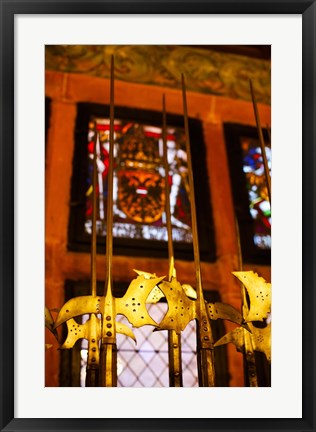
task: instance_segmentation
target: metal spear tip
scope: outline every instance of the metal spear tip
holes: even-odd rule
[[[129,327],[124,324],[120,322],[116,322],[116,332],[124,335],[128,337],[129,337],[134,340],[135,344],[137,345],[136,337],[135,336],[133,332]]]

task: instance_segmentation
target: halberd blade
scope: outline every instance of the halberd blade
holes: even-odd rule
[[[89,325],[89,321],[88,321],[84,324],[79,324],[72,318],[66,322],[67,328],[68,331],[66,340],[60,348],[63,349],[71,349],[79,339],[86,338],[87,338],[87,328]]]
[[[268,324],[266,327],[262,328],[255,327],[252,323],[248,323],[251,330],[252,339],[253,347],[254,345],[254,350],[264,353],[268,361],[271,362],[271,324]]]
[[[239,327],[229,332],[217,341],[214,345],[214,347],[220,346],[229,343],[233,343],[236,347],[238,351],[243,353],[245,352],[244,331],[247,331],[241,327]]]
[[[160,299],[164,297],[164,295],[157,285],[155,286],[149,294],[146,300],[146,303],[154,304],[158,302]],[[150,279],[157,278],[156,274],[134,269],[135,272],[139,275],[143,275],[146,279]]]
[[[129,337],[133,339],[136,345],[136,339],[134,334],[130,328],[124,324],[119,322],[116,322],[116,332],[124,335]]]
[[[88,314],[99,314],[102,308],[104,301],[104,297],[98,296],[78,296],[80,297],[75,297],[70,300],[64,304],[60,311],[58,315],[55,323],[54,328],[56,328],[68,320],[77,316]]]
[[[145,275],[140,275],[131,282],[125,295],[121,298],[116,298],[116,309],[117,313],[125,316],[134,327],[140,327],[144,325],[150,325],[157,326],[157,323],[149,316],[146,306],[146,301],[149,294],[156,285],[164,279],[164,276],[159,278],[152,278],[148,279],[143,276]]]
[[[248,315],[244,317],[246,322],[255,321],[262,321],[266,319],[271,311],[271,284],[266,282],[262,277],[252,271],[244,271],[240,272],[233,272],[233,275],[237,277],[242,283],[245,287],[249,295],[250,302],[250,306]]]
[[[179,334],[186,327],[189,322],[195,318],[196,309],[195,309],[196,301],[188,298],[183,289],[180,283],[175,278],[171,278],[171,282],[163,281],[159,286],[166,298],[168,303],[168,311],[159,325],[159,330],[175,330]]]
[[[231,305],[219,302],[214,302],[216,303],[208,303],[207,306],[208,314],[210,318],[210,319],[214,320],[221,319],[225,319],[240,325],[243,323],[243,319],[241,313]]]
[[[270,324],[263,328],[259,328],[255,327],[252,323],[249,323],[249,327],[252,332],[248,332],[245,328],[239,327],[229,332],[220,339],[214,344],[214,348],[228,343],[233,343],[236,347],[239,352],[245,353],[245,336],[246,334],[250,337],[253,348],[255,351],[259,351],[264,353],[266,357],[269,362],[271,361],[271,326]]]

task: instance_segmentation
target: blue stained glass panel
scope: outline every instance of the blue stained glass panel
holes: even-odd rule
[[[243,170],[245,175],[249,200],[249,210],[254,222],[254,232],[253,237],[255,245],[260,249],[271,249],[271,208],[268,195],[267,184],[261,149],[258,140],[247,137],[242,137],[241,142],[243,157]],[[266,155],[270,173],[271,176],[271,147],[266,145]]]

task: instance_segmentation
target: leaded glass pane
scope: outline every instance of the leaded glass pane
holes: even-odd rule
[[[117,334],[118,362],[118,387],[169,387],[168,343],[168,335],[167,331],[157,331],[153,332],[153,326],[144,326],[140,328],[132,328],[137,341],[136,346],[133,340],[121,334]],[[196,332],[195,321],[191,321],[181,334],[182,342],[183,387],[194,387],[198,386],[197,366],[196,357]],[[148,305],[148,311],[155,321],[159,322],[165,314],[167,310],[167,303],[159,303]],[[85,387],[85,381],[87,354],[87,341],[82,339],[81,350],[81,386]],[[117,319],[128,326],[128,322],[124,316],[118,316]]]

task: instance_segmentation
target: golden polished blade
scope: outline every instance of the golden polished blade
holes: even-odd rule
[[[213,336],[204,298],[202,285],[201,270],[199,251],[198,230],[197,226],[194,182],[192,164],[189,130],[188,116],[185,81],[183,72],[181,76],[182,84],[183,107],[184,115],[184,122],[186,141],[187,160],[189,184],[190,192],[189,196],[191,211],[193,246],[194,259],[196,278],[196,291],[197,295],[196,308],[197,336],[197,356],[198,364],[199,386],[204,387],[215,386],[215,374],[213,342]]]
[[[70,319],[66,322],[68,330],[67,338],[64,343],[61,347],[61,349],[68,349],[72,348],[77,341],[78,340],[83,338],[88,340],[90,342],[89,345],[93,345],[97,346],[99,340],[101,335],[101,322],[93,313],[90,318],[83,324],[79,324],[74,318]],[[98,355],[98,352],[95,353]],[[95,362],[98,363],[98,361]]]
[[[250,332],[245,329],[246,328],[239,327],[229,332],[217,341],[214,345],[216,347],[229,343],[233,343],[236,347],[237,351],[246,354],[246,341],[250,337],[252,345],[252,349],[256,351],[263,352],[270,363],[271,359],[271,324],[269,324],[263,328],[258,328],[249,323]]]
[[[147,297],[155,286],[164,279],[164,277],[147,279],[143,275],[139,275],[136,279],[132,280],[125,295],[121,298],[116,298],[116,312],[125,316],[134,327],[140,327],[144,325],[151,325],[159,327],[157,323],[151,318],[147,311],[146,304]]]
[[[104,303],[104,297],[98,296],[93,296],[81,296],[75,297],[66,302],[61,309],[59,313],[55,322],[54,328],[56,328],[68,320],[77,316],[87,314],[96,314],[101,313],[102,307]]]
[[[169,270],[168,280],[171,284],[172,279],[176,277],[176,272],[174,260],[174,255],[171,220],[170,198],[169,177],[169,171],[167,141],[166,101],[164,93],[163,96],[163,126],[162,130],[163,142],[163,158],[165,174],[165,206],[167,227],[168,239],[168,248]],[[169,369],[169,379],[170,387],[181,387],[183,384],[182,369],[181,337],[181,333],[179,330],[179,325],[177,325],[173,328],[168,330],[168,347]],[[168,304],[169,311],[173,303],[169,303],[171,299],[169,296]],[[177,319],[175,323],[179,323]]]
[[[102,309],[102,330],[100,352],[100,360],[99,383],[100,387],[109,387],[117,385],[117,375],[116,354],[117,350],[116,343],[116,326],[115,321],[116,317],[115,302],[112,293],[112,269],[113,247],[113,186],[114,142],[114,57],[112,54],[111,59],[110,84],[110,122],[109,145],[108,189],[107,196],[107,210],[106,233],[106,275],[104,287],[104,303]]]
[[[271,284],[266,282],[262,277],[252,271],[245,271],[243,272],[233,272],[233,275],[236,276],[246,289],[248,293],[250,301],[250,306],[248,315],[244,317],[245,322],[256,321],[262,321],[268,318],[268,317],[271,312]]]
[[[49,329],[54,335],[58,342],[58,334],[54,325],[54,320],[49,309],[45,305],[45,327]]]
[[[208,303],[207,306],[208,311],[210,319],[214,320],[221,319],[225,319],[237,324],[242,325],[243,323],[243,318],[240,312],[232,306],[231,305],[219,302],[214,302],[216,303]]]
[[[183,331],[189,322],[195,318],[196,314],[196,301],[189,299],[185,293],[180,283],[173,277],[170,282],[166,281],[160,283],[159,287],[164,294],[167,300],[168,304],[168,310],[166,314],[162,320],[159,324],[159,330],[167,330],[174,329],[179,335],[181,331]]]
[[[236,347],[237,351],[244,353],[245,353],[245,346],[244,335],[245,329],[241,327],[239,327],[227,333],[217,341],[214,345],[216,347],[227,344],[228,343],[233,343]]]
[[[150,292],[146,300],[146,303],[149,304],[156,304],[160,299],[164,297],[164,295],[157,285],[150,291]],[[157,278],[156,274],[155,273],[151,273],[139,270],[133,269],[138,275],[142,275],[147,279]]]
[[[136,340],[135,336],[133,332],[129,327],[124,324],[120,322],[116,322],[116,332],[124,335],[128,337],[129,337],[134,340],[134,341],[136,345]]]
[[[257,370],[254,353],[253,346],[249,333],[244,332],[245,356],[246,373],[247,373],[249,381],[249,385],[252,387],[258,387],[257,374]],[[243,265],[241,245],[240,237],[239,222],[235,214],[235,227],[237,240],[238,266],[238,271],[243,271]],[[240,283],[241,288],[242,306],[242,316],[245,317],[248,315],[249,311],[247,300],[246,290],[243,284]]]
[[[197,295],[195,289],[189,284],[182,284],[182,287],[185,293],[190,299],[194,299],[195,300],[197,299]]]
[[[68,331],[66,340],[60,348],[63,349],[69,349],[73,347],[77,340],[84,338],[89,341],[89,349],[94,347],[93,352],[97,353],[94,355],[99,355],[98,352],[99,350],[96,349],[101,338],[101,320],[97,318],[96,314],[91,314],[88,320],[83,324],[78,324],[76,320],[72,318],[66,321]],[[135,336],[131,329],[122,323],[116,322],[116,332],[129,337],[136,342]],[[94,361],[95,363],[99,362]]]

